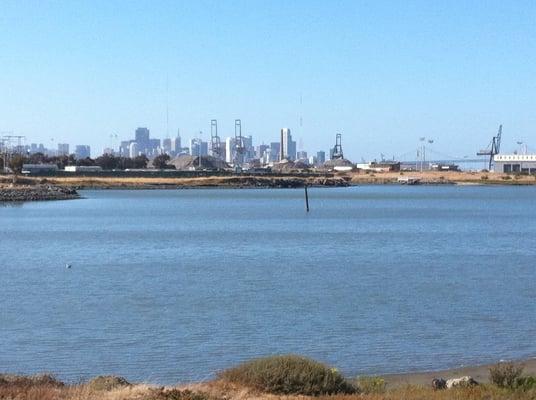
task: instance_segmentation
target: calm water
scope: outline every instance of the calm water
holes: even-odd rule
[[[303,190],[85,191],[85,200],[35,203],[0,208],[0,371],[23,372],[51,371],[70,381],[108,372],[123,375],[129,379],[168,383],[211,378],[216,371],[248,358],[275,353],[300,353],[333,364],[349,375],[433,369],[536,355],[536,187],[431,187],[365,186],[351,188],[310,190],[312,213],[304,213]]]

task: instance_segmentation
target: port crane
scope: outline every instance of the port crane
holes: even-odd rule
[[[221,155],[222,151],[220,138],[218,135],[217,120],[212,118],[211,123],[211,148],[212,156],[216,157],[217,158],[221,158]]]
[[[235,158],[234,162],[235,166],[239,166],[242,164],[243,160],[243,155],[245,151],[244,141],[243,140],[241,128],[241,120],[239,119],[235,119],[235,139],[234,143],[235,151]]]
[[[494,156],[500,153],[501,140],[502,132],[502,123],[499,127],[497,135],[493,137],[490,143],[486,149],[477,152],[477,156],[489,156],[489,163],[488,170],[491,170],[492,165]]]
[[[343,159],[342,140],[342,136],[339,132],[336,135],[336,143],[331,156],[331,159]]]

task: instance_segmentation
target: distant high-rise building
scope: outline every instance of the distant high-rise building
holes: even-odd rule
[[[115,153],[114,149],[107,147],[103,149],[103,153],[101,154],[106,155],[114,155]]]
[[[264,157],[266,150],[270,148],[270,146],[263,144],[262,144],[257,147],[256,156],[256,158],[262,159]]]
[[[207,156],[208,154],[208,143],[203,141],[199,138],[195,138],[190,140],[190,154],[193,156]]]
[[[57,155],[60,156],[70,155],[69,154],[69,144],[65,143],[58,143],[57,151]]]
[[[255,158],[253,143],[253,140],[251,135],[247,136],[243,136],[242,138],[242,142],[244,150],[244,162],[247,162]]]
[[[88,145],[76,145],[75,148],[75,155],[77,159],[82,159],[89,158],[91,155],[90,146]]]
[[[175,154],[174,155],[180,154],[181,152],[182,147],[181,142],[181,138],[179,132],[178,130],[177,135],[173,140],[172,138],[172,150]]]
[[[162,145],[164,153],[168,154],[169,156],[172,152],[172,139],[168,138],[167,138],[163,140]]]
[[[160,144],[160,139],[151,139],[149,129],[145,127],[138,127],[135,132],[135,140],[127,142],[130,150],[130,145],[133,141],[137,143],[137,147],[138,153],[144,154],[149,158],[153,158],[161,153]],[[127,143],[126,142],[122,142],[122,146]],[[124,152],[125,148],[120,152]]]
[[[148,128],[144,127],[140,127],[136,129],[135,134],[135,139],[136,143],[141,144],[142,146],[148,143],[149,142],[150,132]]]
[[[326,157],[326,153],[323,151],[318,151],[317,154],[316,159],[317,165],[322,165],[324,164],[326,160],[325,155]]]
[[[305,151],[299,151],[298,153],[297,151],[296,159],[301,160],[307,160],[308,156],[307,157],[307,152]]]
[[[270,162],[274,162],[280,159],[280,146],[281,146],[280,142],[271,142],[270,145]]]
[[[227,137],[225,143],[225,158],[226,162],[230,164],[234,162],[234,157],[236,152],[235,149],[235,139],[230,137]]]
[[[291,132],[289,128],[281,128],[281,148],[280,159],[283,160],[283,159],[294,160],[296,159],[296,142],[292,140]]]
[[[138,156],[139,155],[139,151],[138,144],[135,142],[131,142],[129,148],[129,156],[130,158],[134,158]]]

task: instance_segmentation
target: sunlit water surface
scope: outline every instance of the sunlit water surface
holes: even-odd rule
[[[253,357],[278,353],[301,353],[336,366],[349,375],[435,369],[536,355],[536,187],[431,187],[365,186],[335,189],[310,189],[311,213],[305,213],[303,190],[201,190],[83,191],[84,200],[32,203],[0,207],[0,371],[31,373],[49,371],[68,381],[102,374],[120,374],[132,380],[171,383],[212,378],[217,371]]]

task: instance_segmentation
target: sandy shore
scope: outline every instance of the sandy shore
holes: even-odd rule
[[[489,383],[489,369],[496,364],[485,364],[483,365],[469,366],[445,370],[425,372],[419,372],[395,374],[382,375],[385,379],[388,387],[392,388],[402,386],[407,384],[429,386],[434,378],[441,378],[446,379],[466,376],[470,376],[480,383]],[[536,375],[536,357],[524,360],[514,361],[517,365],[522,365],[524,368],[524,373],[528,375]]]

